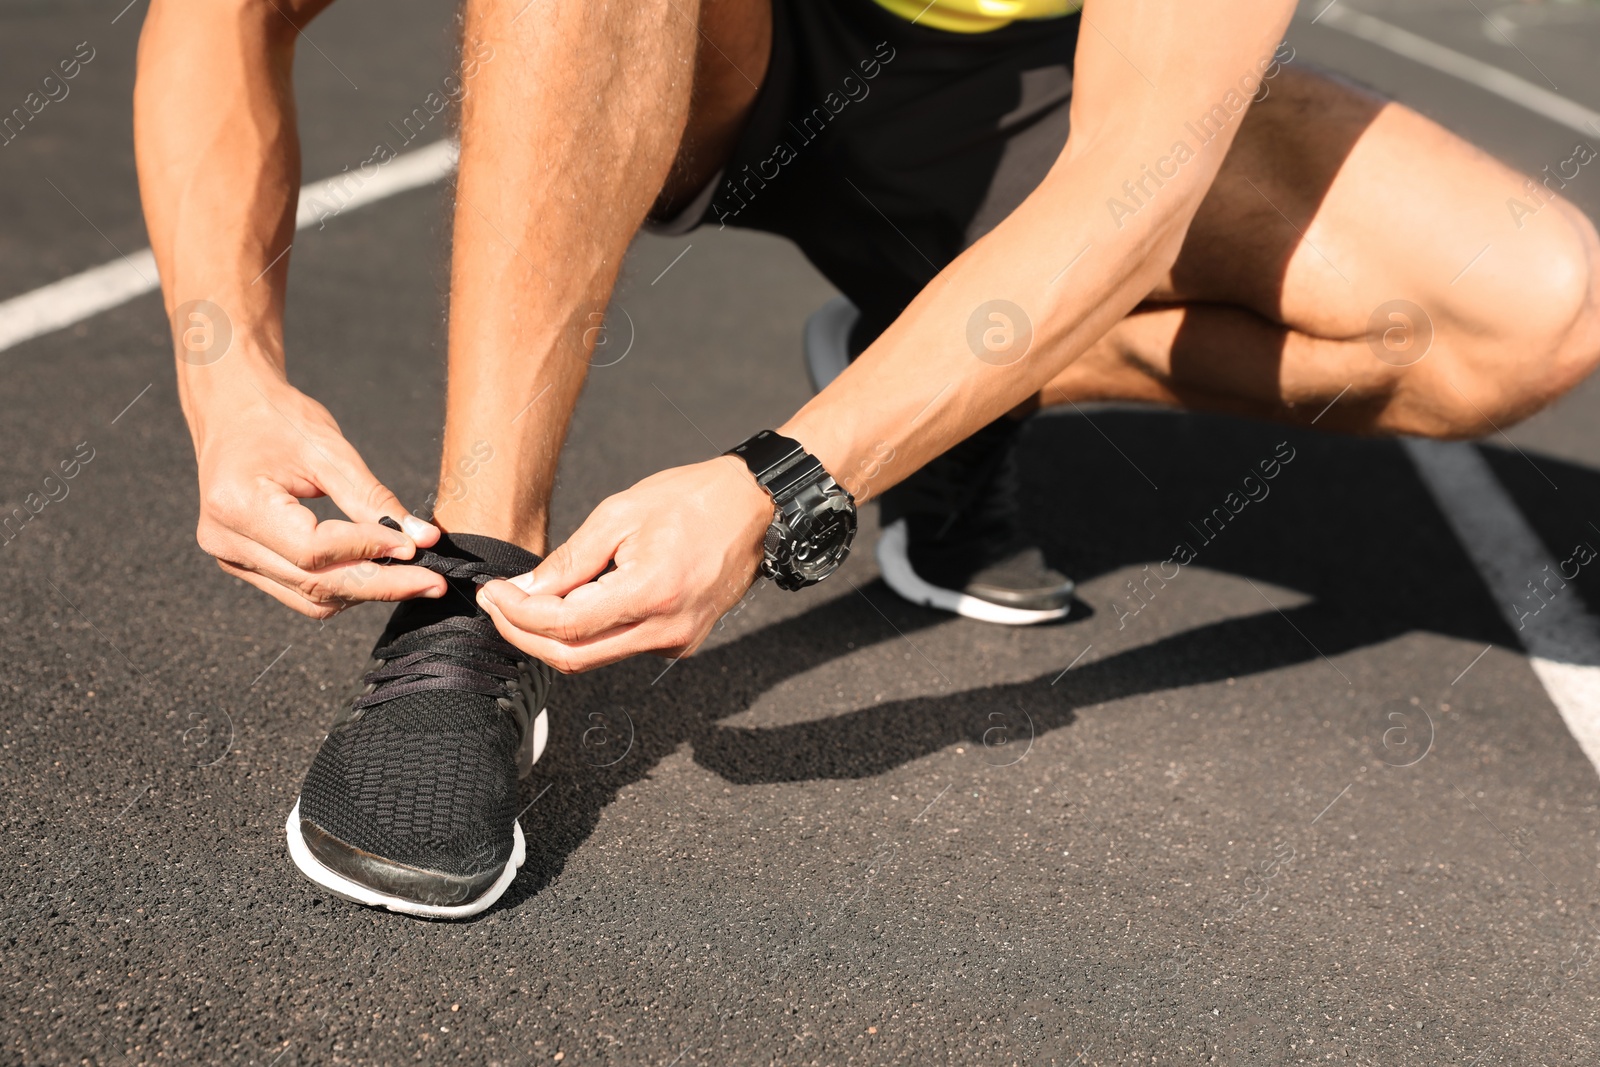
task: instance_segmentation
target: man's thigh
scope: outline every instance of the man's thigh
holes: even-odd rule
[[[689,119],[671,172],[659,198],[656,215],[665,216],[698,193],[725,164],[754,105],[769,65],[773,25],[771,0],[702,0],[699,15],[699,43],[695,59],[694,86]]]
[[[1531,215],[1513,214],[1507,200],[1526,197],[1525,178],[1416,112],[1323,74],[1286,67],[1265,98],[1251,107],[1212,189],[1203,201],[1175,267],[1152,301],[1231,303],[1315,337],[1354,340],[1368,336],[1375,310],[1400,299],[1421,308],[1443,339],[1502,335],[1508,318],[1544,303],[1568,280],[1552,276],[1551,264],[1569,261],[1552,247],[1573,240],[1571,206],[1556,202]]]

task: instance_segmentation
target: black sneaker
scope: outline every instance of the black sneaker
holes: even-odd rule
[[[1027,538],[1020,521],[1014,441],[1022,422],[1004,416],[940,456],[880,497],[881,532],[876,554],[884,581],[897,593],[912,602],[992,623],[1026,625],[1063,618],[1070,612],[1074,582],[1046,564],[1042,551]]]
[[[880,499],[881,534],[876,553],[883,578],[892,590],[910,601],[985,621],[1010,625],[1027,625],[1063,618],[1070,612],[1074,582],[1046,564],[1042,551],[1030,542],[1020,523],[1014,443],[1022,422],[1003,416],[886,492]],[[853,303],[841,295],[810,316],[804,332],[805,362],[813,387],[820,392],[871,339],[858,336],[860,315]]]
[[[540,559],[517,546],[489,537],[455,534],[408,562],[445,575],[451,588],[443,598],[404,601],[394,611],[361,684],[337,715],[309,770],[286,827],[290,856],[307,877],[341,898],[418,916],[459,919],[485,910],[508,889],[527,853],[518,817],[518,783],[542,753],[548,733],[545,703],[554,672],[506,643],[475,602],[476,585],[494,578],[509,578],[532,569]]]

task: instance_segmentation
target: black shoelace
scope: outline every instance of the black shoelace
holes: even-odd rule
[[[474,604],[474,614],[447,617],[407,632],[372,653],[381,665],[364,675],[365,690],[353,700],[352,709],[367,708],[414,693],[430,690],[466,691],[501,698],[516,694],[521,653],[500,636],[492,621]],[[441,555],[428,549],[420,549],[414,560],[380,559],[381,564],[418,566],[444,576],[447,580],[471,582],[474,587],[501,577],[494,565]],[[398,530],[398,524],[386,518],[379,521]]]

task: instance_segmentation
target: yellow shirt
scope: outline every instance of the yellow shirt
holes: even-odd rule
[[[1082,0],[875,0],[879,5],[896,15],[918,24],[952,32],[979,33],[998,29],[1020,19],[1038,19],[1059,17],[1075,13],[1082,7]]]

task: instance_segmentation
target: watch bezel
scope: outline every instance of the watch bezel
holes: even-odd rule
[[[777,544],[770,548],[764,564],[770,578],[786,589],[798,589],[821,582],[837,570],[848,557],[858,528],[858,515],[848,492],[834,485],[840,491],[826,493],[817,507],[805,507],[797,500],[779,511],[772,529],[781,529]],[[817,558],[802,561],[798,557],[813,545],[821,551]],[[842,531],[824,541],[818,541],[819,527],[826,525],[829,532]]]

